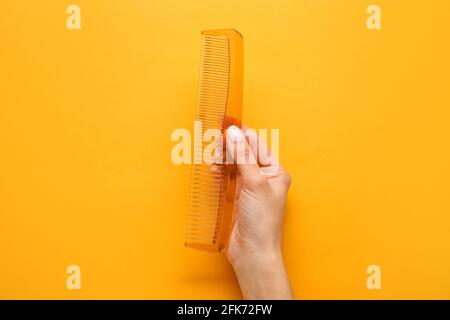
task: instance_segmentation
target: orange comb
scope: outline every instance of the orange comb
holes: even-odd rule
[[[233,124],[237,126],[241,126],[243,77],[243,39],[238,31],[230,29],[203,31],[202,36],[201,63],[198,99],[198,106],[196,119],[202,123],[201,128],[196,128],[198,136],[203,136],[203,133],[209,129],[219,129],[224,137],[224,132],[227,127]],[[206,251],[219,252],[227,247],[233,223],[233,216],[235,197],[237,168],[235,164],[222,164],[214,165],[214,170],[201,160],[201,164],[194,163],[192,169],[190,203],[186,237],[186,246]],[[202,154],[206,144],[202,141],[196,141],[194,150],[199,150]]]

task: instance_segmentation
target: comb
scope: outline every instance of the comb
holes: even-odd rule
[[[202,31],[201,61],[197,111],[196,120],[201,122],[203,126],[194,128],[196,137],[202,137],[205,131],[209,129],[218,129],[225,137],[224,130],[233,124],[237,126],[241,126],[243,74],[243,40],[240,33],[232,29],[218,30]],[[197,138],[194,142],[194,157],[200,157],[200,161],[194,161],[191,174],[191,182],[190,201],[185,246],[205,251],[220,252],[227,247],[233,223],[233,216],[235,197],[237,168],[235,164],[227,164],[225,160],[222,164],[214,164],[214,167],[201,161],[203,152],[207,144]]]

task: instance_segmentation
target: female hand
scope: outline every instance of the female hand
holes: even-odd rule
[[[244,299],[289,299],[293,298],[287,274],[285,270],[281,249],[282,229],[287,191],[292,179],[270,154],[266,162],[259,155],[267,154],[267,146],[257,136],[253,130],[241,130],[235,126],[230,126],[227,131],[227,150],[234,150],[233,158],[237,163],[239,174],[237,186],[237,198],[235,208],[235,222],[226,254],[236,273]]]

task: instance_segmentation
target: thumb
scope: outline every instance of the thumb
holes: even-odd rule
[[[253,153],[242,131],[236,126],[232,125],[233,126],[228,127],[226,134],[227,156],[227,163],[236,163],[240,172],[244,183],[253,181],[257,180],[260,176],[260,169],[257,163],[256,158]]]

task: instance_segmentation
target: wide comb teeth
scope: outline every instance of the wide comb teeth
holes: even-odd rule
[[[204,244],[212,246],[216,244],[220,222],[220,214],[223,177],[223,166],[215,166],[214,172],[209,165],[203,163],[203,150],[209,142],[202,141],[203,133],[209,129],[223,129],[226,111],[229,81],[229,42],[226,36],[203,36],[202,40],[200,76],[198,98],[197,120],[201,121],[202,126],[195,126],[195,137],[201,137],[194,142],[194,162],[191,179],[191,197],[187,233],[187,244],[196,245]]]
[[[187,227],[186,246],[209,251],[221,251],[228,240],[223,238],[227,236],[234,202],[234,191],[235,179],[231,184],[227,176],[230,171],[224,164],[210,165],[203,162],[203,151],[212,141],[202,141],[203,134],[210,129],[217,129],[223,134],[225,128],[229,123],[229,114],[233,93],[231,89],[232,80],[233,54],[231,40],[236,32],[232,30],[203,32],[202,40],[200,76],[198,98],[197,121],[195,126],[194,159],[191,176],[191,189],[189,213]],[[232,201],[226,199],[227,189],[231,186],[230,191],[232,195]],[[237,87],[241,86],[242,81],[239,81]]]

